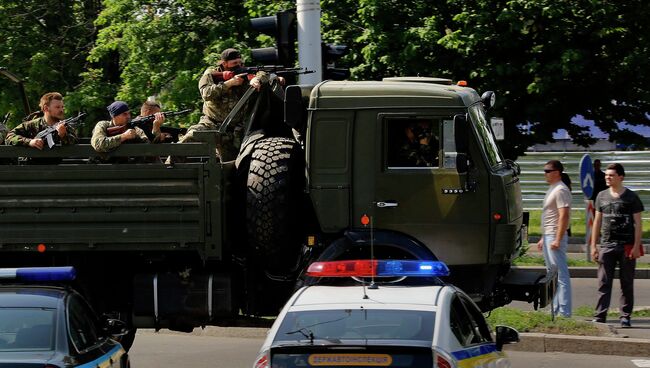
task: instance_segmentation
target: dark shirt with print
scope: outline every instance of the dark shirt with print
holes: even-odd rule
[[[596,199],[595,206],[596,211],[601,212],[601,239],[600,244],[603,252],[614,251],[622,251],[625,245],[634,244],[635,225],[633,215],[644,211],[644,207],[638,195],[631,190],[627,189],[617,198],[613,197],[609,190],[604,190],[599,193]]]

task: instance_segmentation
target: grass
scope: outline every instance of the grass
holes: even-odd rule
[[[553,321],[550,314],[539,311],[522,311],[507,307],[501,307],[492,311],[486,319],[493,330],[496,325],[506,325],[514,328],[521,332],[528,332],[589,336],[597,336],[601,334],[599,328],[591,323],[570,318],[556,317]]]
[[[515,259],[514,260],[513,264],[519,266],[543,266],[545,265],[543,256],[536,256],[525,254]],[[569,267],[594,267],[598,265],[594,262],[590,262],[583,259],[573,259],[569,258],[567,261]],[[637,262],[636,268],[641,269],[650,268],[650,263],[641,262]]]
[[[583,317],[592,317],[594,312],[593,306],[581,306],[573,310],[573,315]],[[644,309],[640,310],[635,310],[632,315],[634,319],[634,317],[650,317],[650,309]],[[608,317],[611,317],[615,319],[619,318],[619,311],[616,309],[610,309],[608,312]]]
[[[571,228],[572,236],[577,237],[585,237],[585,210],[571,210]],[[541,234],[540,226],[541,218],[541,210],[537,210],[535,211],[530,211],[528,234],[534,236],[540,236]],[[644,218],[642,221],[642,225],[643,231],[642,238],[650,238],[650,218]]]

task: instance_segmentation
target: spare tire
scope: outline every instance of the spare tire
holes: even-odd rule
[[[247,177],[246,212],[248,243],[255,259],[264,259],[266,272],[275,275],[288,275],[293,271],[300,254],[303,226],[301,226],[301,203],[303,196],[304,170],[304,160],[302,151],[299,145],[294,139],[282,137],[263,138],[256,142],[252,153]]]

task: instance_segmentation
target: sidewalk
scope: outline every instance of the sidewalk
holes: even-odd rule
[[[563,352],[575,354],[614,355],[619,356],[642,357],[646,358],[650,357],[650,317],[632,319],[632,328],[621,329],[616,320],[605,324],[596,323],[608,336],[597,337],[532,333],[520,333],[520,342],[512,345],[507,345],[503,348],[508,351]]]

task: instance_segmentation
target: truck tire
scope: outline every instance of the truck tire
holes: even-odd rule
[[[304,176],[304,168],[302,150],[294,139],[282,137],[271,137],[259,140],[255,145],[251,157],[247,178],[246,213],[248,241],[253,258],[264,260],[265,270],[268,274],[279,275],[286,275],[292,272],[300,253],[302,238],[300,220],[300,209],[302,197]]]

